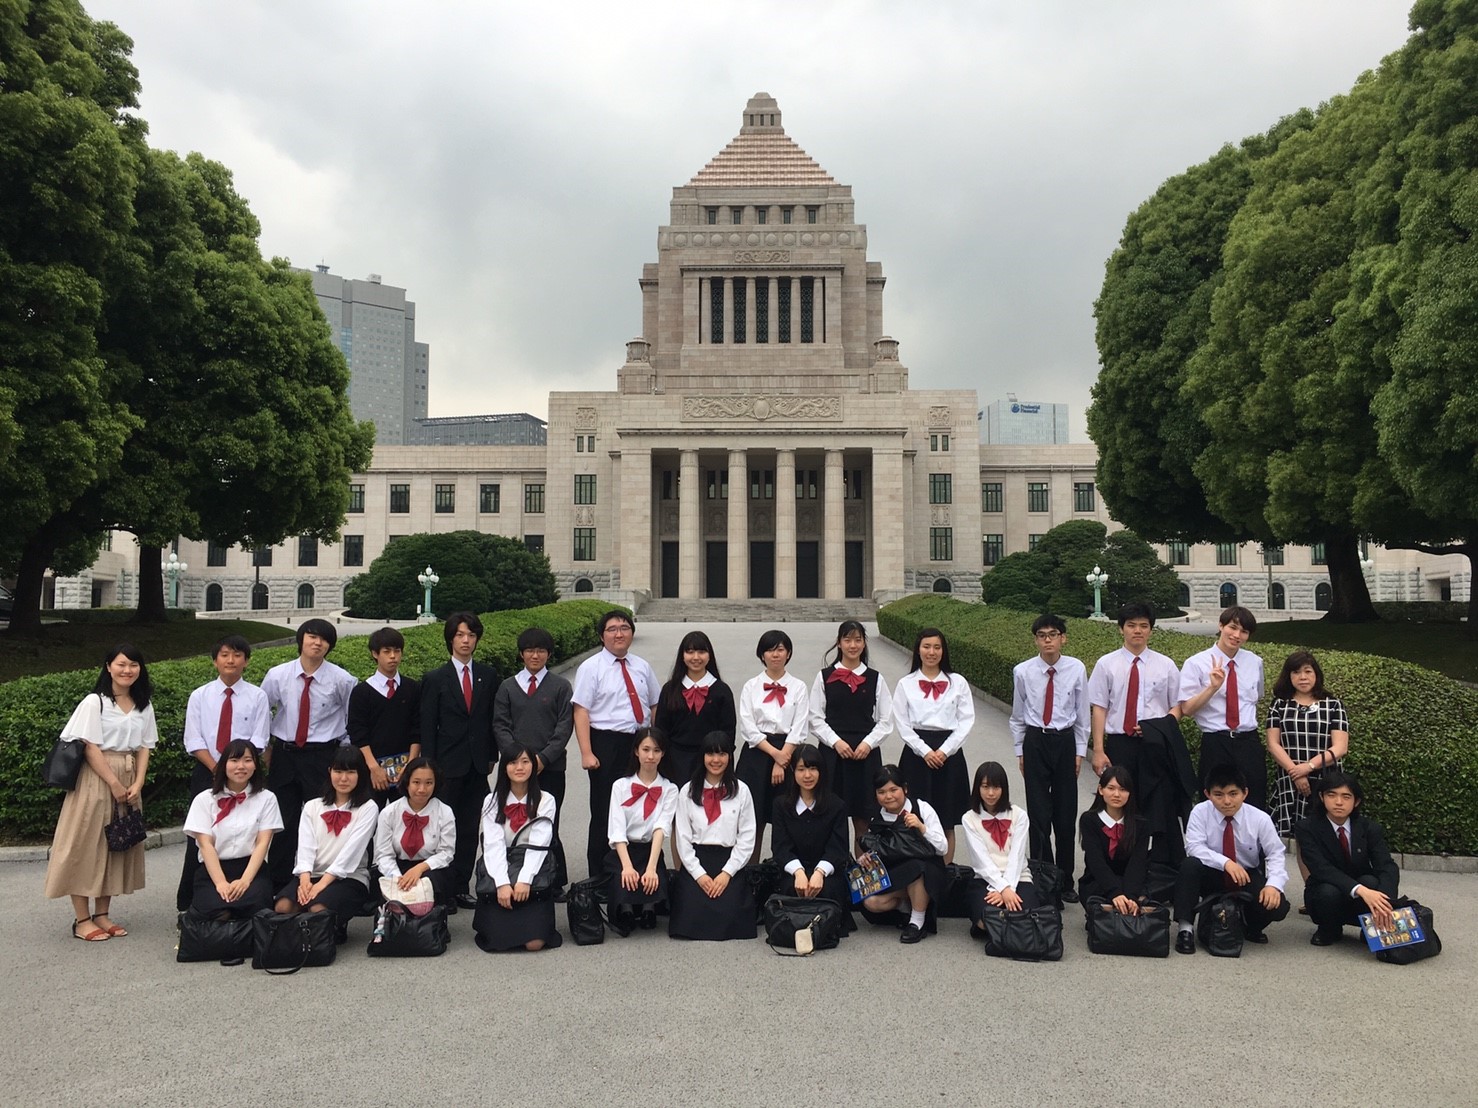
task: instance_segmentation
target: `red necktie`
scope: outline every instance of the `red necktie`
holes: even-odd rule
[[[313,677],[305,674],[302,677],[303,683],[298,712],[297,726],[294,741],[296,747],[301,748],[306,745],[310,721],[311,708],[310,693]]]
[[[683,697],[689,712],[696,715],[702,711],[705,705],[708,694],[709,686],[691,686],[683,688]]]
[[[402,813],[403,831],[401,842],[402,848],[408,858],[414,858],[425,846],[424,831],[429,822],[429,815],[419,815],[407,810]]]
[[[1055,684],[1055,667],[1047,667],[1047,678],[1042,719],[1044,727],[1050,726],[1053,712]]]
[[[1229,660],[1227,664],[1227,669],[1225,682],[1226,704],[1226,723],[1229,731],[1237,731],[1240,725],[1240,710],[1235,661]]]
[[[1128,682],[1123,723],[1123,734],[1132,736],[1137,733],[1139,729],[1137,711],[1140,694],[1140,683],[1138,667],[1140,659],[1136,656],[1132,662]]]
[[[347,810],[331,809],[322,813],[322,817],[326,825],[333,835],[338,836],[351,821],[353,817],[352,812]]]
[[[528,822],[527,805],[523,802],[510,802],[505,807],[508,825],[515,834]]]
[[[635,723],[637,727],[643,726],[644,718],[641,701],[629,672],[627,660],[624,656],[617,659],[620,666],[632,710]]]
[[[217,799],[218,809],[218,814],[212,824],[218,824],[228,816],[234,809],[245,801],[247,797],[247,790],[243,789],[240,793],[229,793]]]
[[[531,697],[535,693],[537,686],[537,676],[531,673],[527,690],[527,695]]]
[[[1123,829],[1122,824],[1117,823],[1104,826],[1104,833],[1108,840],[1108,855],[1110,859],[1116,858],[1120,848]]]
[[[634,781],[631,785],[631,795],[629,799],[622,803],[622,807],[632,807],[638,799],[645,797],[643,812],[643,819],[650,819],[658,804],[663,793],[663,786],[646,786]]]
[[[224,691],[224,698],[219,717],[216,741],[216,750],[219,755],[224,752],[231,739],[233,720],[232,698],[234,690],[228,686]]]
[[[707,821],[711,825],[720,818],[721,810],[721,801],[724,790],[722,786],[704,788],[702,802]]]
[[[387,699],[393,698],[396,691],[396,683],[394,678],[388,678],[386,684],[386,690],[385,695]]]
[[[770,682],[766,682],[763,687],[766,693],[762,703],[777,702],[780,707],[784,707],[786,695],[786,689],[783,684]]]
[[[1234,832],[1234,820],[1230,817],[1226,817],[1222,837],[1222,854],[1231,861],[1236,863],[1237,859]],[[1234,887],[1235,883],[1229,873],[1224,875],[1224,880],[1227,887]]]
[[[925,700],[932,698],[939,699],[949,687],[948,680],[932,681],[920,679],[919,686]]]
[[[1352,856],[1347,832],[1345,826],[1338,827],[1338,836],[1340,843],[1347,864],[1352,860]]]
[[[865,675],[848,669],[842,666],[836,666],[826,679],[826,684],[839,683],[846,684],[852,693],[856,693],[865,682]]]
[[[472,685],[470,677],[470,665],[466,665],[462,667],[462,690],[467,710],[470,714],[472,709],[473,695]]]
[[[982,827],[988,832],[998,849],[1006,850],[1013,821],[1009,818],[981,818]]]

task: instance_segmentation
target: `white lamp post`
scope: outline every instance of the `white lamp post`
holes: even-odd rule
[[[417,581],[424,587],[424,601],[420,618],[420,622],[434,622],[435,617],[432,613],[432,605],[431,601],[433,588],[439,583],[440,578],[433,571],[429,564],[424,571],[417,576]]]

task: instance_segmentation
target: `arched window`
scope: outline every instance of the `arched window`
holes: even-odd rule
[[[207,611],[220,611],[223,607],[223,591],[221,585],[214,583],[210,583],[205,590],[205,607]]]
[[[304,583],[299,585],[297,591],[296,606],[301,609],[310,609],[314,607],[314,590],[312,585]]]
[[[1314,597],[1316,611],[1329,611],[1332,603],[1332,588],[1328,582],[1321,582],[1316,585]]]
[[[588,577],[581,577],[575,583],[574,588],[574,592],[578,594],[583,593],[592,593],[594,590],[593,582]]]
[[[1231,582],[1224,582],[1220,588],[1220,607],[1225,608],[1238,604],[1238,591],[1236,585]]]
[[[1282,610],[1286,608],[1286,594],[1284,585],[1280,583],[1273,583],[1271,591],[1271,605],[1274,610]]]
[[[269,605],[269,593],[268,586],[259,582],[253,585],[251,593],[251,609],[256,610],[266,610]]]
[[[934,580],[933,585],[933,592],[938,593],[952,593],[952,582],[947,578],[941,577]]]
[[[1177,605],[1183,609],[1189,609],[1191,602],[1191,593],[1188,585],[1182,582],[1178,587]]]

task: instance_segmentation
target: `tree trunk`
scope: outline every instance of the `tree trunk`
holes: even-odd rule
[[[9,633],[34,634],[41,630],[40,604],[45,572],[52,559],[54,547],[49,540],[38,535],[32,537],[23,547],[17,571],[13,610],[9,624]]]
[[[167,621],[167,610],[162,569],[162,547],[139,542],[139,594],[137,610],[132,623],[162,623]]]
[[[1378,622],[1380,618],[1374,608],[1360,563],[1358,537],[1352,534],[1342,533],[1325,537],[1325,551],[1332,592],[1330,609],[1323,618],[1332,622],[1343,623]]]

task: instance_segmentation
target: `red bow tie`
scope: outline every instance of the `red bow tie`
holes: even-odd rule
[[[212,824],[218,824],[228,816],[233,810],[247,799],[247,790],[243,789],[240,793],[229,793],[217,799],[218,809],[218,814]]]
[[[410,811],[403,811],[402,816],[404,830],[401,840],[401,844],[408,858],[414,858],[425,846],[424,831],[429,822],[429,815],[418,815]]]
[[[950,683],[946,680],[930,681],[921,679],[918,684],[925,700],[932,697],[938,700],[948,689]]]
[[[1104,825],[1104,833],[1108,840],[1108,853],[1110,858],[1116,858],[1120,847],[1123,831],[1122,824]]]
[[[832,670],[826,680],[826,684],[837,683],[846,684],[852,693],[856,693],[865,682],[865,675],[848,669],[844,667],[838,666]]]
[[[982,826],[989,834],[999,850],[1006,850],[1013,821],[1009,818],[986,818],[982,817]]]
[[[709,689],[709,686],[690,686],[683,689],[682,695],[690,712],[694,714],[701,712],[705,704]]]
[[[333,835],[337,836],[341,834],[344,828],[348,826],[353,817],[351,812],[347,810],[331,809],[322,813],[322,817],[327,827]]]
[[[505,805],[505,811],[508,825],[515,834],[528,822],[527,806],[526,802],[512,802]]]
[[[764,698],[763,702],[767,703],[773,701],[778,702],[779,706],[783,708],[785,703],[786,693],[786,687],[782,684],[778,683],[766,682],[763,687],[767,694]]]
[[[725,789],[721,786],[716,787],[704,787],[702,800],[707,822],[711,825],[719,819],[721,812],[721,801]]]
[[[658,804],[663,793],[663,786],[653,786],[649,787],[634,781],[631,785],[631,797],[622,803],[622,807],[631,807],[640,799],[645,798],[643,810],[643,819],[650,819]]]

